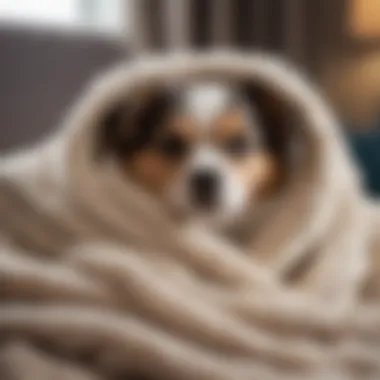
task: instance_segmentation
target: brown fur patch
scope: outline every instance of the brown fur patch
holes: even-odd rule
[[[224,140],[235,136],[239,134],[247,134],[248,128],[246,117],[243,110],[239,108],[234,108],[229,110],[219,117],[215,124],[214,128],[212,128],[212,138],[218,141]]]
[[[251,154],[241,162],[236,163],[234,168],[238,173],[241,180],[251,191],[252,196],[255,196],[263,199],[273,194],[278,188],[281,182],[281,172],[279,163],[274,156],[266,152],[257,152]]]
[[[162,134],[169,133],[174,133],[180,136],[184,139],[188,141],[194,140],[198,137],[199,133],[199,129],[193,120],[189,117],[185,115],[175,114],[167,120],[166,128],[163,128]]]
[[[281,169],[278,161],[275,156],[261,147],[261,151],[252,150],[247,156],[243,156],[242,159],[236,160],[232,163],[231,169],[237,172],[241,181],[249,188],[252,194],[263,198],[269,196],[274,193],[279,186],[281,181],[280,176]],[[213,137],[218,144],[223,143],[235,137],[246,136],[248,139],[250,132],[254,133],[254,126],[248,126],[246,116],[243,109],[239,108],[233,108],[220,117],[214,130]]]
[[[144,150],[138,153],[130,160],[125,163],[126,168],[130,176],[148,190],[157,194],[161,194],[173,178],[176,173],[181,169],[182,160],[174,160],[166,156],[158,149],[152,147]],[[196,140],[198,130],[193,120],[185,115],[174,114],[168,118],[165,125],[160,130],[155,138],[156,142],[168,136],[177,136],[184,140],[186,143],[191,144]]]
[[[149,149],[142,151],[130,160],[125,163],[126,168],[129,175],[140,184],[149,191],[158,194],[162,194],[167,184],[171,181],[175,174],[180,169],[180,164],[164,157],[164,156],[154,149]]]

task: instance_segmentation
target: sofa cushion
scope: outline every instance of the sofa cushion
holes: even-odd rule
[[[121,43],[105,36],[101,36],[69,31],[49,30],[40,30],[1,25],[0,30],[0,49],[1,53],[0,66],[0,152],[4,152],[9,150],[37,140],[56,126],[67,108],[74,100],[84,85],[98,72],[124,56],[125,52]]]

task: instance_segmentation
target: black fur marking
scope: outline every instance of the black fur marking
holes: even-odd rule
[[[151,96],[147,103],[138,110],[134,109],[126,102],[121,102],[107,113],[102,123],[100,140],[101,152],[107,154],[111,154],[122,159],[130,157],[151,144],[159,127],[161,127],[169,113],[173,103],[169,93],[162,91]]]
[[[157,142],[156,147],[167,157],[176,160],[183,158],[189,151],[189,147],[188,142],[179,136],[171,135],[165,137]]]
[[[132,129],[132,133],[129,137],[126,151],[124,152],[128,155],[131,155],[151,144],[157,132],[158,128],[162,126],[168,116],[173,106],[173,101],[169,93],[161,93],[155,95],[148,103],[144,109],[137,113],[133,119],[134,128]]]
[[[263,128],[264,140],[268,148],[284,162],[286,162],[289,155],[289,146],[292,130],[291,132],[292,116],[289,107],[274,94],[256,84],[244,84],[242,88],[250,103],[255,109]]]

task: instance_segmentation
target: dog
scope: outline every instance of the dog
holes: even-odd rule
[[[201,80],[154,89],[141,104],[133,106],[119,105],[104,119],[103,136],[107,150],[115,156],[125,174],[143,189],[161,202],[178,218],[189,220],[214,228],[227,228],[236,224],[247,211],[264,204],[277,195],[286,180],[287,164],[287,151],[286,134],[288,130],[282,107],[272,96],[254,85],[216,80]]]

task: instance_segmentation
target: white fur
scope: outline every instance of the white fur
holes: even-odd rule
[[[203,131],[208,131],[212,126],[214,121],[229,104],[231,97],[231,92],[229,88],[218,83],[204,83],[202,84],[196,84],[192,86],[186,91],[184,100],[186,109],[189,114],[196,119],[197,125],[201,127]]]

